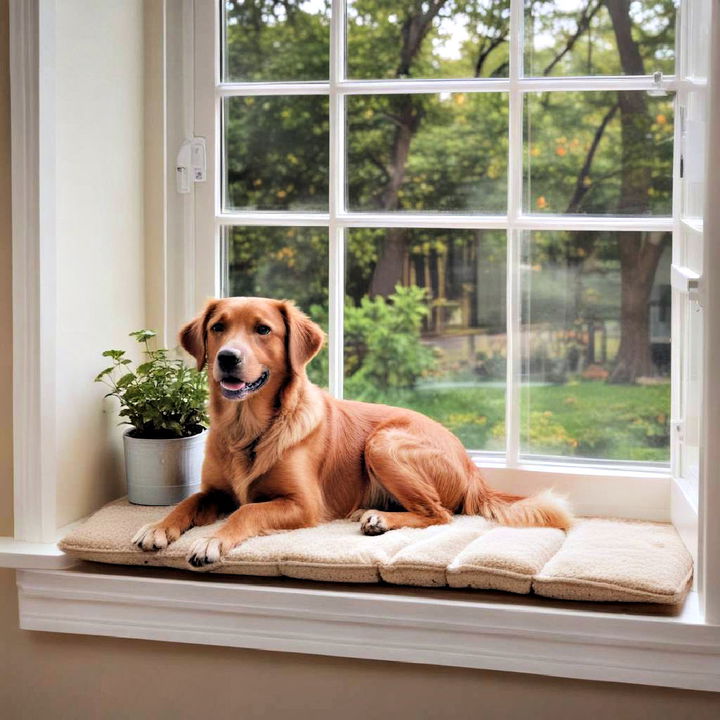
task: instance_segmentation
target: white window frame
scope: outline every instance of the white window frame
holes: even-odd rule
[[[551,605],[529,598],[424,591],[413,595],[386,588],[354,590],[229,578],[176,578],[145,568],[65,568],[72,562],[57,551],[54,515],[54,416],[51,387],[39,392],[32,382],[53,353],[53,270],[55,266],[54,210],[53,73],[54,0],[11,0],[13,200],[15,536],[0,539],[0,566],[18,568],[20,626],[26,629],[177,641],[470,667],[720,691],[720,484],[717,470],[720,466],[720,369],[716,361],[720,348],[720,313],[720,243],[705,242],[701,295],[705,312],[704,413],[699,512],[698,592],[691,593],[679,617],[648,613],[640,608],[590,610],[573,603]],[[167,215],[180,208],[184,218],[195,216],[195,232],[181,241],[181,268],[197,268],[192,296],[168,295],[168,334],[177,328],[172,315],[184,312],[178,298],[194,308],[203,298],[204,280],[217,281],[218,225],[214,207],[211,224],[199,208],[209,185],[197,187],[198,205],[191,207],[168,194]],[[565,468],[568,486],[580,487],[590,503],[602,508],[602,496],[621,493],[628,476],[610,469],[601,475]],[[527,490],[556,478],[560,468],[489,468],[488,475],[495,484],[509,482]],[[708,198],[720,197],[720,143],[708,142]],[[162,6],[167,30],[192,18],[192,0],[168,1]],[[709,138],[720,134],[720,81],[711,77],[710,89]],[[707,202],[703,230],[708,238],[720,238],[720,204]],[[720,5],[712,1],[712,67],[720,69]],[[642,498],[662,497],[656,477],[632,477]],[[189,127],[188,117],[166,125],[167,139]],[[194,37],[183,31],[183,45],[190,50],[204,31],[199,22]],[[187,96],[188,88],[167,86],[164,99]],[[336,233],[354,219],[337,213]],[[174,188],[174,172],[168,172],[168,188]],[[208,257],[206,237],[214,238]],[[194,0],[197,8],[213,0]]]
[[[207,182],[195,185],[194,259],[195,263],[194,300],[197,309],[207,297],[219,295],[222,288],[221,268],[222,232],[226,226],[327,227],[329,242],[329,390],[335,397],[342,397],[345,230],[356,227],[382,227],[505,230],[507,234],[506,285],[507,340],[506,411],[506,446],[504,454],[470,451],[475,462],[482,467],[490,481],[503,490],[531,493],[550,486],[567,495],[578,513],[667,521],[671,518],[672,475],[670,468],[641,463],[554,458],[522,458],[520,451],[520,295],[519,274],[522,232],[536,230],[677,231],[679,203],[673,201],[673,215],[667,217],[557,216],[522,212],[523,162],[523,104],[525,95],[534,91],[651,90],[656,87],[653,76],[523,78],[523,0],[510,0],[510,75],[507,79],[355,80],[345,79],[346,18],[344,0],[332,0],[329,80],[304,82],[222,82],[220,62],[222,35],[220,1],[195,0],[194,82],[195,112],[194,135],[206,138],[208,151]],[[428,93],[437,92],[503,92],[509,95],[508,214],[456,213],[353,212],[347,210],[345,179],[346,146],[345,99],[353,95]],[[322,95],[329,98],[330,154],[328,212],[266,211],[223,211],[221,167],[222,140],[220,133],[223,98],[254,95]],[[678,94],[692,81],[675,75],[662,78],[662,88]],[[178,307],[193,304],[187,296],[177,301]],[[691,524],[692,503],[684,514]]]

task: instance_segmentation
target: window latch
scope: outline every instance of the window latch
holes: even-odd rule
[[[700,295],[700,289],[701,275],[687,267],[673,264],[671,267],[671,284],[672,288],[683,294],[685,294],[691,302],[695,302],[702,306]]]
[[[177,192],[181,194],[189,193],[193,183],[206,181],[207,170],[205,137],[195,137],[183,142],[178,152],[176,162],[176,174]]]
[[[647,91],[647,95],[654,97],[662,97],[667,96],[667,92],[664,87],[663,82],[663,72],[657,71],[653,73],[652,87]]]
[[[678,441],[682,441],[684,438],[684,423],[682,419],[678,418],[675,418],[670,420],[670,425],[672,429],[675,433]]]

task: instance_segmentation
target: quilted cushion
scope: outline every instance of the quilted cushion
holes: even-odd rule
[[[667,524],[593,518],[578,519],[568,534],[553,528],[506,528],[479,517],[457,516],[451,524],[418,529],[404,528],[373,537],[360,534],[358,522],[339,520],[315,527],[275,533],[247,540],[229,553],[221,562],[206,569],[194,569],[184,559],[195,538],[211,535],[216,525],[193,528],[164,550],[146,553],[133,546],[130,540],[139,527],[163,518],[169,508],[131,505],[123,498],[102,508],[63,539],[59,548],[78,559],[126,565],[146,565],[179,568],[191,571],[263,576],[280,576],[329,582],[388,583],[419,586],[488,589],[541,595],[566,600],[644,602],[675,604],[684,600],[692,578],[692,560],[674,528]]]

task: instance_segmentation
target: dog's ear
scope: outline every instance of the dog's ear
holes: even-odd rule
[[[209,318],[216,309],[218,304],[218,300],[209,300],[206,304],[205,308],[196,317],[181,328],[179,335],[179,341],[182,347],[191,355],[195,358],[198,370],[202,370],[206,364],[207,342],[207,329],[206,325]]]
[[[292,371],[296,374],[302,373],[309,362],[320,350],[325,339],[325,335],[321,328],[301,311],[291,301],[281,301],[279,309],[283,316],[286,328],[286,350],[289,364]]]

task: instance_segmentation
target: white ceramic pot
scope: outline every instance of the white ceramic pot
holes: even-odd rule
[[[207,434],[207,428],[195,435],[182,438],[156,439],[136,438],[131,436],[132,428],[124,433],[124,447],[129,501],[134,504],[145,505],[174,505],[200,489],[201,471]]]

